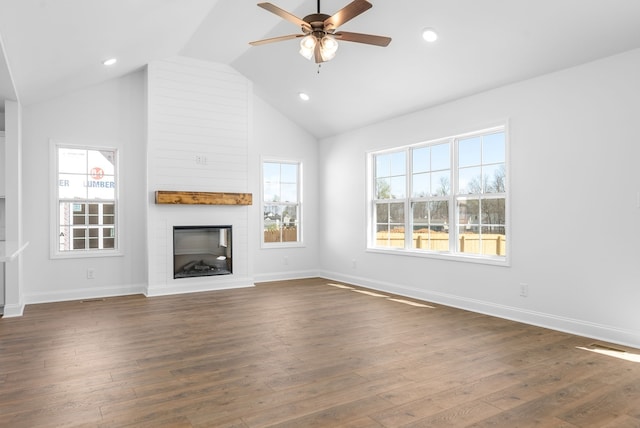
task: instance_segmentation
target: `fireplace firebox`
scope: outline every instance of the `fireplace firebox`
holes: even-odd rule
[[[232,227],[228,225],[222,226],[174,226],[173,230],[174,258],[174,279],[232,274]]]

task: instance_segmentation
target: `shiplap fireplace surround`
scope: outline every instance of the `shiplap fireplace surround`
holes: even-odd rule
[[[252,199],[249,189],[249,159],[248,154],[251,112],[252,86],[247,79],[228,66],[187,58],[178,57],[149,63],[147,76],[148,94],[148,189],[152,190],[148,204],[148,284],[146,292],[148,296],[252,286],[253,278],[249,254],[249,215]],[[228,225],[233,232],[233,274],[174,279],[173,232],[175,226],[199,226],[204,225]],[[219,188],[225,192],[211,192]]]

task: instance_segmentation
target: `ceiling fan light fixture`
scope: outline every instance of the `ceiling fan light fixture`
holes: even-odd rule
[[[300,42],[300,49],[299,53],[304,57],[309,60],[313,59],[314,51],[317,42],[315,37],[310,34],[302,38]]]
[[[337,41],[334,36],[330,35],[325,35],[321,40],[321,51],[320,51],[323,61],[328,61],[335,57],[335,55],[339,46]]]

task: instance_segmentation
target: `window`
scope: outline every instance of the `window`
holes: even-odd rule
[[[262,199],[263,225],[263,243],[267,246],[282,246],[301,243],[301,164],[297,162],[265,161],[262,165],[263,178]]]
[[[117,218],[117,151],[113,149],[88,148],[56,145],[55,150],[56,180],[56,217],[54,256],[75,256],[114,252],[118,249]]]
[[[368,248],[380,250],[404,250],[412,254],[417,254],[448,257],[454,256],[500,263],[506,263],[507,227],[507,198],[506,153],[507,145],[505,126],[477,132],[371,154],[370,170],[371,196],[371,232]]]

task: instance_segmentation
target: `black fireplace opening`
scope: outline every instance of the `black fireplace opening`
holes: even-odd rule
[[[232,227],[228,225],[216,226],[174,226],[173,231],[174,259],[174,279],[232,274]]]

